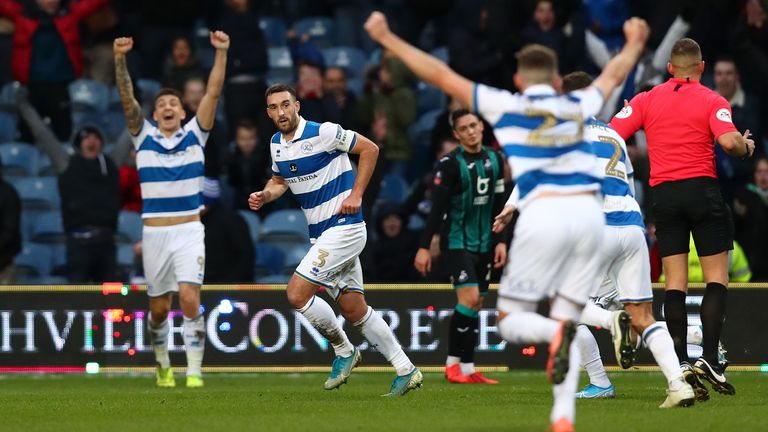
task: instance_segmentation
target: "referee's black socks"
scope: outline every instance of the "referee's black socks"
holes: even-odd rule
[[[686,298],[686,292],[678,290],[669,290],[665,291],[664,310],[668,330],[673,340],[676,354],[680,362],[689,361],[687,350],[687,315],[685,302]]]
[[[707,283],[705,294],[702,301],[700,314],[703,327],[703,358],[712,364],[718,364],[717,350],[725,317],[727,294],[727,289],[723,284],[717,283]]]

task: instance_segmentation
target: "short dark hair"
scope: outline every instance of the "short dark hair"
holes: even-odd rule
[[[451,129],[455,129],[456,122],[462,117],[469,115],[476,115],[471,111],[465,108],[460,108],[450,113],[449,118],[449,124]]]
[[[255,131],[257,131],[257,127],[255,123],[252,120],[248,119],[241,119],[237,122],[236,126],[236,130],[239,129],[245,129]]]
[[[679,40],[673,45],[670,58],[671,63],[675,64],[675,59],[681,57],[691,57],[701,62],[702,54],[701,49],[698,43],[694,40],[690,38],[684,38]],[[676,65],[679,66],[690,66],[688,65]]]
[[[568,93],[577,90],[588,87],[593,81],[592,77],[588,73],[581,71],[576,71],[568,74],[563,77],[562,90],[564,93]]]
[[[156,94],[154,98],[154,104],[156,104],[159,98],[163,96],[170,95],[177,97],[181,103],[183,101],[183,97],[180,91],[176,89],[168,87],[164,87],[159,90]]]
[[[518,64],[518,72],[528,77],[532,84],[537,83],[546,83],[552,80],[557,72],[558,68],[558,62],[556,53],[552,49],[542,45],[536,44],[529,44],[515,54]]]
[[[294,87],[288,84],[282,83],[275,83],[267,88],[265,95],[265,99],[269,97],[271,94],[283,92],[287,92],[293,96],[294,100],[297,100],[297,93]]]

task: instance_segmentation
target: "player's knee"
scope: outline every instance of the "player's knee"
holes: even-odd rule
[[[630,303],[630,304],[625,305],[625,311],[631,316],[632,327],[638,334],[642,334],[645,329],[656,322],[652,312],[650,304],[644,303],[634,304]]]
[[[300,309],[306,305],[312,297],[313,293],[293,287],[289,286],[287,290],[287,295],[288,301],[291,306],[296,309]]]
[[[163,305],[150,306],[150,323],[154,325],[158,325],[162,323],[167,320],[170,308]]]

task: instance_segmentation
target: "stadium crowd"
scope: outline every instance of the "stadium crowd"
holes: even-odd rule
[[[206,283],[286,282],[309,247],[305,218],[290,195],[266,206],[258,215],[248,210],[247,195],[263,188],[270,176],[269,141],[276,128],[265,114],[264,91],[270,83],[285,82],[296,85],[303,117],[319,122],[330,121],[360,132],[380,146],[381,156],[362,205],[369,224],[369,240],[362,259],[367,281],[406,282],[425,280],[412,268],[420,231],[431,208],[432,169],[437,160],[458,146],[448,123],[449,114],[461,105],[434,88],[416,80],[398,59],[375,45],[363,31],[364,20],[374,8],[388,14],[395,33],[446,61],[455,71],[477,82],[514,91],[515,52],[532,42],[551,47],[560,57],[560,73],[583,70],[596,75],[623,44],[622,25],[631,15],[645,18],[652,30],[647,54],[600,115],[606,121],[633,95],[667,79],[665,42],[687,35],[700,43],[707,68],[701,81],[729,101],[737,130],[750,130],[756,142],[755,158],[743,160],[731,158],[717,146],[717,172],[725,198],[733,212],[739,262],[748,261],[753,281],[768,281],[768,108],[763,102],[768,94],[768,0],[528,0],[511,2],[500,0],[163,0],[0,0],[0,156],[3,162],[0,183],[0,283],[67,283],[141,280],[141,199],[133,149],[115,84],[111,42],[117,36],[132,35],[137,47],[128,56],[136,93],[145,113],[151,112],[154,93],[166,85],[182,91],[186,113],[196,113],[215,54],[208,42],[208,29],[225,31],[231,38],[223,97],[206,149],[203,222],[206,226]],[[661,262],[654,250],[654,224],[649,218],[649,165],[643,132],[627,142],[635,172],[637,199],[645,213],[654,282],[660,277]],[[499,147],[489,126],[482,141],[489,147]],[[438,262],[427,280],[445,280]]]

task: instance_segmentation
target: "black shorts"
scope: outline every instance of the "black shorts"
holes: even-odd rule
[[[481,297],[487,295],[491,277],[492,263],[492,255],[489,253],[476,253],[463,250],[443,250],[440,257],[441,265],[449,276],[454,288],[460,288],[474,286],[478,286]]]
[[[723,199],[718,181],[709,177],[699,177],[664,183],[652,187],[652,206],[660,255],[664,257],[689,252],[689,236],[692,232],[695,245],[699,256],[709,256],[733,249],[734,226],[730,209]]]

